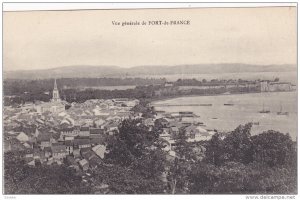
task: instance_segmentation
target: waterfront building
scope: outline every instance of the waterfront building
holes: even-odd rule
[[[285,91],[290,91],[295,89],[295,88],[291,83],[287,82],[274,82],[266,81],[262,81],[260,84],[260,88],[261,92],[268,92]]]

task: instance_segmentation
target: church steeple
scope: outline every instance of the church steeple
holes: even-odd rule
[[[57,87],[56,79],[55,78],[54,86],[54,90],[58,90]]]
[[[52,101],[55,102],[60,102],[61,101],[59,96],[59,92],[57,86],[56,80],[55,78],[54,85],[53,94]]]

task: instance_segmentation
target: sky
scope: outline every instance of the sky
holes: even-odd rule
[[[3,67],[5,71],[18,70],[45,69],[73,65],[111,65],[123,67],[130,67],[144,65],[169,65],[223,63],[239,63],[265,65],[274,64],[297,64],[296,7],[269,7],[267,8],[216,8],[182,9],[172,9],[120,10],[93,10],[71,11],[50,11],[4,12],[3,19]],[[189,20],[191,25],[161,25],[119,26],[113,25],[111,21],[126,22],[156,21],[157,20],[167,21],[182,20]]]

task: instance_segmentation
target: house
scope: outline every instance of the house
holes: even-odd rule
[[[73,153],[73,147],[74,143],[73,145],[73,140],[66,140],[65,142],[66,150],[68,153],[69,154]]]
[[[23,145],[27,148],[33,148],[33,143],[31,142],[24,142]]]
[[[34,160],[38,160],[42,163],[48,160],[47,159],[45,156],[44,150],[43,152],[42,150],[38,148],[34,148],[33,151],[33,156]]]
[[[80,150],[81,149],[76,148],[78,149],[73,149],[73,152],[72,152],[75,159],[77,159],[81,157]]]
[[[202,132],[201,134],[201,131],[199,136],[195,138],[197,141],[207,141],[211,139],[212,136],[213,135],[208,132]]]
[[[79,165],[80,167],[83,171],[87,171],[89,167],[89,164],[87,160],[85,159],[83,159],[79,161]]]
[[[102,159],[96,156],[94,157],[92,157],[89,161],[89,165],[91,169],[95,169],[102,163]]]
[[[74,141],[74,147],[79,148],[79,149],[84,148],[91,147],[90,139],[86,138],[75,138]]]
[[[11,145],[9,140],[4,140],[4,144],[3,142],[4,146],[4,151],[5,153],[11,151]]]
[[[154,126],[154,122],[152,118],[148,118],[144,120],[144,124],[149,127],[150,126]]]
[[[102,161],[91,148],[84,148],[86,149],[81,149],[81,153],[82,157],[88,161],[89,165],[89,167],[93,169],[97,168],[100,163],[102,163]]]
[[[67,136],[64,138],[65,141],[70,140],[68,141],[72,141],[76,138],[72,136]]]
[[[105,134],[104,129],[96,128],[92,128],[94,129],[90,129],[90,140],[91,144],[94,144],[92,145],[103,143],[104,137],[105,139]]]
[[[94,138],[92,137],[97,136],[95,137],[99,136],[104,135],[104,129],[98,128],[90,128],[90,138]]]
[[[162,119],[164,117],[165,113],[165,111],[157,110],[156,109],[156,114],[155,118],[158,119]]]
[[[102,145],[97,145],[93,147],[92,150],[94,151],[97,156],[98,156],[102,159],[103,159],[106,151],[106,146]]]
[[[10,138],[12,139],[8,140],[8,144],[6,145],[7,151],[22,151],[26,150],[26,148],[20,141],[15,138]]]
[[[64,128],[60,130],[62,131],[60,131],[62,135],[67,136],[74,137],[78,135],[79,135],[80,130],[78,129],[76,129],[73,127],[69,128]]]
[[[24,133],[25,132],[21,132],[17,135],[16,139],[17,139],[21,142],[25,142],[29,141],[29,136]]]
[[[94,146],[99,144],[103,144],[104,142],[104,136],[98,136],[96,137],[95,135],[94,137],[90,139],[91,146]]]
[[[171,126],[169,130],[170,132],[170,133],[173,137],[178,135],[179,134],[179,130],[178,127],[174,126],[173,126],[172,127]]]
[[[168,141],[169,139],[170,141],[171,136],[168,128],[163,128],[163,130],[161,134],[160,133],[159,137]]]
[[[37,142],[43,150],[46,147],[50,147],[52,142],[51,139],[52,138],[50,133],[40,133],[37,138]]]
[[[167,87],[172,87],[173,86],[173,82],[165,82],[164,86]]]
[[[25,150],[25,158],[33,158],[34,157],[34,153],[33,149],[29,148]]]
[[[47,158],[48,158],[52,156],[52,152],[51,147],[45,147],[44,150],[46,159]]]
[[[51,149],[52,151],[52,157],[55,159],[59,160],[65,158],[68,153],[66,150],[66,146],[64,145],[56,144],[58,145],[52,145]]]
[[[106,125],[105,126],[105,127],[108,132],[117,131],[118,131],[118,123],[111,123]]]
[[[198,127],[194,125],[192,125],[185,128],[185,130],[186,136],[192,139],[195,139],[196,135],[199,135],[200,134],[200,130],[196,128]]]
[[[32,158],[29,159],[31,160],[27,160],[27,165],[34,166],[35,166],[35,160]]]
[[[105,123],[105,120],[101,119],[98,119],[94,121],[94,124],[98,127],[99,127]]]
[[[92,158],[97,156],[92,150],[91,148],[82,148],[80,152],[82,157],[88,161]]]
[[[89,137],[90,133],[89,127],[87,126],[82,126],[84,127],[80,127],[79,136],[84,137]]]
[[[60,123],[61,126],[63,127],[67,127],[72,125],[71,122],[65,119],[63,119]]]
[[[187,137],[188,135],[188,140],[186,141],[190,142],[201,141],[205,141],[210,140],[213,134],[213,132],[209,132],[200,126],[196,126],[192,125],[185,129],[186,131]]]

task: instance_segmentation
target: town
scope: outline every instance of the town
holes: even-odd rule
[[[189,143],[209,140],[215,132],[214,130],[207,130],[203,127],[199,117],[190,112],[166,113],[162,111],[157,111],[153,117],[143,118],[142,113],[132,111],[133,107],[139,104],[139,99],[125,99],[127,98],[106,100],[99,99],[93,100],[89,100],[83,103],[73,103],[69,109],[65,110],[66,102],[60,99],[57,84],[55,79],[52,100],[49,102],[26,103],[19,108],[5,107],[3,115],[4,119],[4,148],[5,152],[12,151],[23,151],[25,160],[28,165],[34,165],[38,162],[42,164],[52,165],[53,163],[62,164],[64,159],[68,160],[69,165],[77,170],[81,170],[85,171],[96,166],[100,163],[106,152],[106,139],[108,135],[113,135],[118,132],[118,127],[121,121],[125,119],[142,119],[144,124],[151,130],[157,119],[163,126],[163,132],[159,135],[164,141],[166,145],[165,150],[171,156],[175,156],[175,153],[171,146],[175,143],[174,139],[178,134],[180,128],[184,127],[189,138]]]

